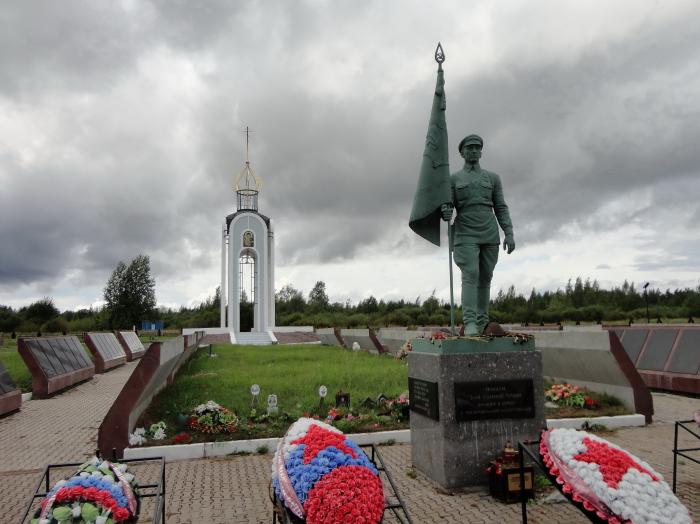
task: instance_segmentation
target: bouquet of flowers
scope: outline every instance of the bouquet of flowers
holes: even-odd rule
[[[237,416],[231,411],[211,400],[204,404],[200,404],[194,408],[194,415],[189,418],[187,424],[192,430],[210,434],[219,433],[231,433],[235,432],[239,421]]]
[[[69,478],[58,481],[46,495],[31,522],[33,524],[93,523],[97,524],[130,523],[137,521],[137,499],[138,495],[133,475],[127,472],[127,466],[123,464],[113,463],[93,457],[90,461],[80,466],[76,474]]]
[[[272,464],[272,482],[276,495],[293,514],[311,524],[331,522],[336,523],[378,523],[382,518],[384,507],[383,487],[376,468],[359,447],[336,428],[320,421],[301,417],[289,429],[284,437],[280,439]]]
[[[602,520],[612,524],[654,522],[660,524],[691,524],[692,520],[688,511],[676,497],[664,479],[646,463],[615,445],[594,435],[578,430],[560,428],[542,432],[539,451],[550,474],[562,486],[564,492],[587,511],[594,513]]]
[[[412,343],[410,339],[409,339],[402,345],[397,354],[396,358],[400,360],[406,359],[408,353],[412,351]]]
[[[584,407],[586,401],[586,397],[582,391],[577,386],[566,383],[562,384],[555,384],[545,392],[545,398],[548,400],[560,405],[575,407]]]
[[[166,437],[166,432],[167,426],[164,421],[160,421],[151,425],[147,431],[144,427],[136,428],[133,433],[129,433],[129,446],[139,446],[146,443],[149,438],[153,440],[164,440]]]

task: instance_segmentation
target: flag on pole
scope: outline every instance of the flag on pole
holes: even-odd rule
[[[436,51],[436,58],[439,64],[436,86],[432,106],[424,152],[409,222],[410,228],[420,236],[438,246],[440,245],[440,233],[441,205],[452,202],[449,167],[448,140],[445,114],[446,108],[444,85],[444,75],[441,62]],[[437,50],[442,53],[440,45]]]

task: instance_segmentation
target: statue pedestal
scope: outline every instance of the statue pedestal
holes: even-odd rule
[[[485,485],[489,482],[485,469],[494,458],[501,453],[509,440],[514,447],[521,440],[538,438],[541,429],[545,427],[541,352],[535,350],[534,340],[523,341],[512,337],[492,338],[460,338],[430,341],[425,339],[414,339],[408,357],[411,412],[410,421],[413,466],[444,489]]]

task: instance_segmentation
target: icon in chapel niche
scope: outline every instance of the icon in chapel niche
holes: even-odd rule
[[[245,231],[243,235],[243,247],[254,247],[254,235],[252,231]]]

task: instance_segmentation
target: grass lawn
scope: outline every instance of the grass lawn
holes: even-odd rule
[[[174,435],[178,414],[189,415],[195,406],[212,400],[233,411],[241,420],[238,431],[231,435],[225,434],[201,439],[206,440],[228,440],[282,435],[291,421],[308,413],[319,413],[318,389],[322,385],[327,386],[326,410],[334,405],[335,393],[339,390],[350,393],[351,409],[355,415],[369,410],[360,409],[360,402],[367,397],[374,399],[381,394],[393,398],[408,390],[406,363],[391,357],[351,351],[340,348],[315,345],[275,346],[243,346],[217,343],[212,349],[219,357],[209,359],[207,350],[201,349],[182,367],[173,383],[157,395],[137,426],[146,426],[163,419],[168,424],[169,436]],[[270,393],[278,396],[279,416],[261,421],[259,415],[266,412],[267,397]],[[395,421],[368,415],[367,423],[375,427],[397,427]],[[251,417],[251,399],[250,388],[253,383],[260,385],[256,413]],[[368,428],[358,427],[342,427],[347,431],[363,431]],[[398,427],[408,427],[407,422],[401,422]]]
[[[7,370],[11,378],[22,392],[31,392],[31,375],[20,355],[17,349],[17,340],[9,337],[5,337],[2,345],[0,345],[0,360]]]

